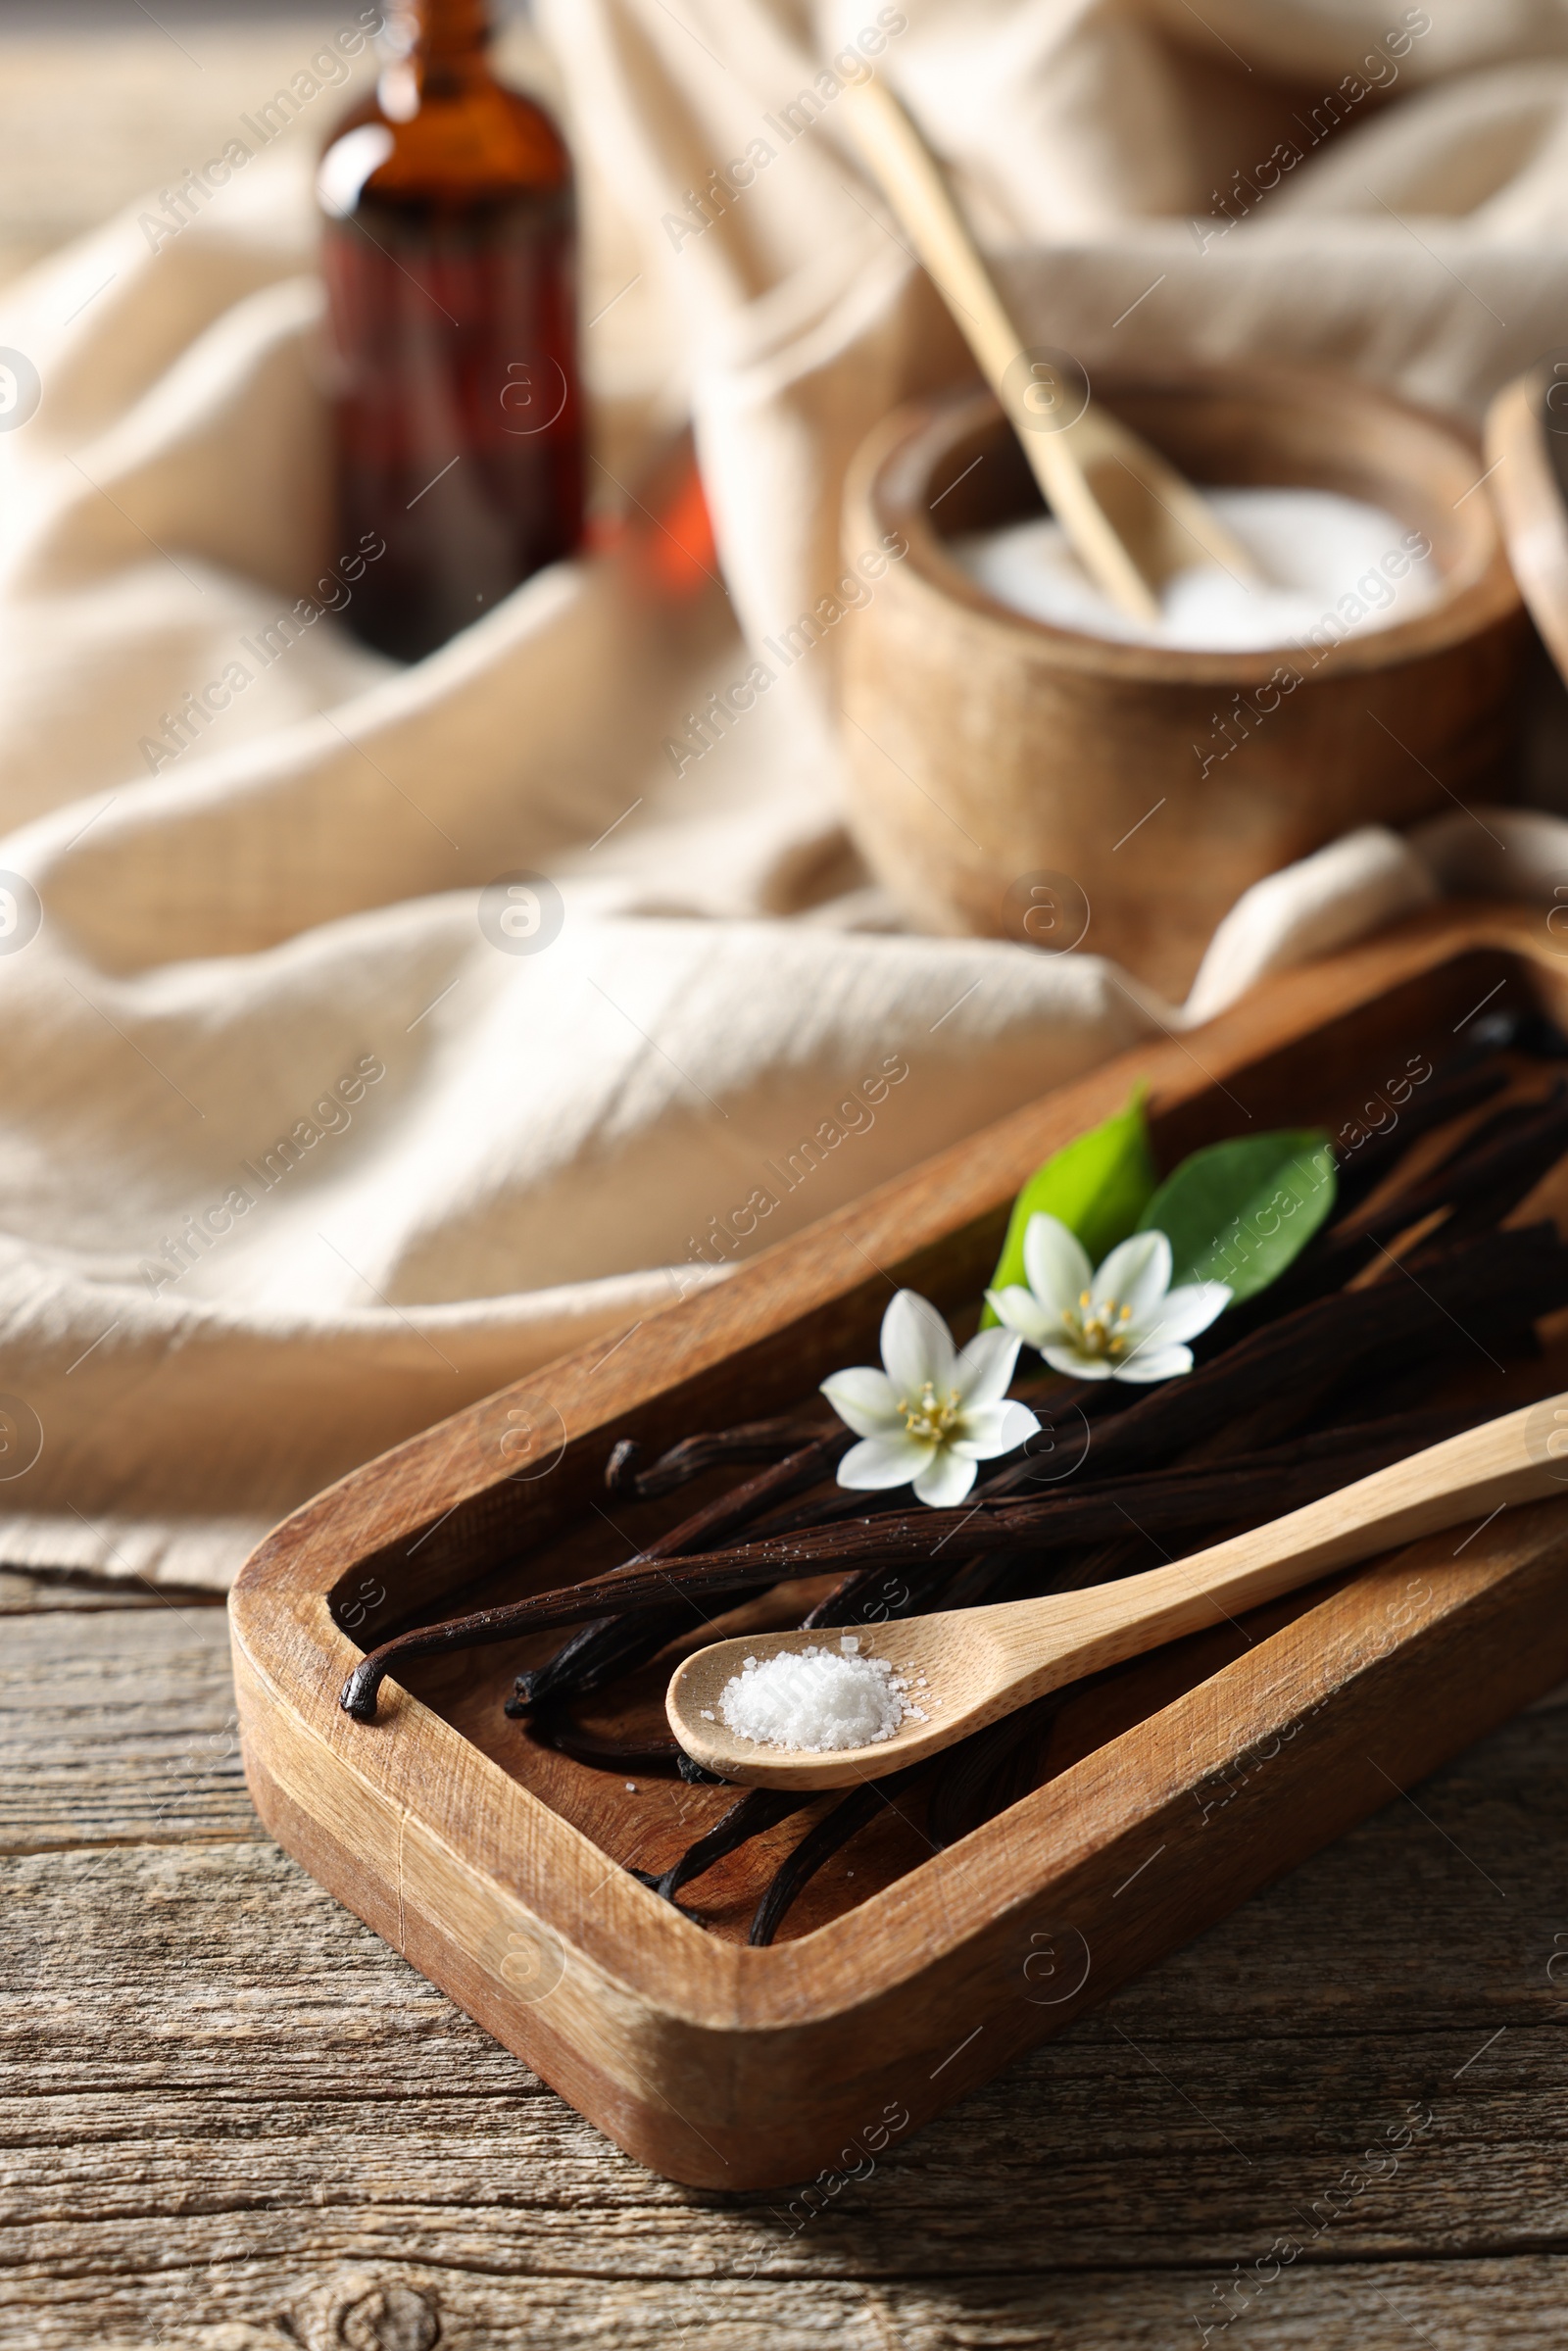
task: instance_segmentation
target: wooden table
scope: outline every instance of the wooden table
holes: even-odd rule
[[[811,2211],[799,2197],[682,2190],[635,2168],[276,1850],[251,1813],[236,1752],[224,1614],[210,1598],[0,1575],[0,1999],[6,2071],[0,2143],[0,2335],[11,2351],[506,2351],[613,2344],[616,2351],[922,2351],[1030,2345],[1104,2351],[1232,2340],[1319,2351],[1561,2345],[1568,2286],[1568,2046],[1558,2030],[1568,1992],[1568,1693],[1524,1717],[1377,1817]]]

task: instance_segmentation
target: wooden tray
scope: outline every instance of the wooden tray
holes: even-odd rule
[[[945,2106],[1568,1674],[1568,1501],[1507,1512],[1466,1543],[1444,1537],[1101,1678],[1058,1716],[1043,1786],[961,1841],[933,1855],[911,1818],[890,1811],[815,1879],[773,1948],[745,1947],[747,1896],[726,1864],[689,1889],[699,1928],[627,1873],[666,1867],[729,1801],[728,1791],[657,1779],[625,1784],[532,1743],[500,1710],[526,1643],[426,1661],[385,1686],[374,1725],[348,1720],[336,1697],[349,1667],[399,1623],[611,1566],[705,1497],[698,1485],[660,1504],[607,1504],[602,1480],[610,1442],[629,1433],[650,1445],[795,1406],[829,1368],[869,1358],[891,1284],[907,1282],[952,1311],[975,1296],[994,1263],[1011,1195],[1042,1157],[1113,1109],[1146,1077],[1160,1162],[1250,1124],[1339,1123],[1421,1053],[1439,1057],[1479,1014],[1534,1001],[1568,1020],[1568,968],[1539,913],[1493,909],[1436,915],[1262,990],[1200,1033],[1127,1053],[741,1267],[731,1279],[475,1405],[357,1471],[277,1528],[243,1570],[230,1608],[246,1773],[263,1821],[314,1875],[629,2153],[679,2181],[739,2189],[850,2168]],[[1497,1410],[1568,1384],[1561,1362],[1497,1375]]]

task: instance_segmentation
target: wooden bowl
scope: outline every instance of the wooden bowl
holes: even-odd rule
[[[1342,641],[1240,653],[1200,653],[1108,641],[1034,620],[993,600],[951,556],[951,540],[1043,511],[1019,445],[989,392],[960,392],[915,404],[886,420],[858,452],[846,486],[846,562],[902,538],[906,545],[844,633],[842,689],[852,827],[869,863],[916,925],[939,933],[1015,937],[1041,947],[1105,953],[1176,1000],[1185,995],[1218,920],[1250,884],[1362,823],[1406,823],[1491,789],[1513,746],[1514,694],[1529,631],[1487,492],[1478,442],[1463,425],[1337,373],[1260,367],[1096,384],[1109,405],[1200,483],[1318,486],[1376,504],[1430,540],[1443,589],[1420,614],[1382,629],[1352,626]]]
[[[1488,412],[1484,452],[1494,502],[1499,514],[1522,595],[1554,665],[1568,682],[1568,367],[1543,362],[1509,382],[1494,397]]]

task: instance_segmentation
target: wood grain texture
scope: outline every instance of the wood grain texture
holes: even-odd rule
[[[1262,2351],[1491,2351],[1498,2343],[1556,2351],[1568,2228],[1568,2044],[1562,2030],[1568,1925],[1559,1855],[1568,1796],[1568,1708],[1526,1714],[1092,2014],[831,2193],[716,2195],[670,2186],[622,2157],[235,1812],[231,1841],[193,1842],[166,1812],[134,1842],[74,1850],[73,1774],[101,1766],[101,1723],[80,1703],[82,1641],[118,1624],[174,1714],[220,1724],[233,1707],[223,1656],[162,1611],[51,1612],[27,1678],[36,1712],[13,1692],[13,1830],[36,1849],[0,1862],[0,2299],[9,2351],[546,2351],[817,2350],[828,2341],[856,2351],[1158,2351],[1199,2337],[1221,2289],[1287,2235],[1304,2250],[1255,2296],[1245,2338]],[[1352,2193],[1356,2165],[1414,2103],[1433,2116],[1389,2180]],[[125,1833],[146,1821],[144,1788],[133,1787]],[[219,1792],[229,1769],[212,1749],[202,1770]]]
[[[923,2120],[1379,1804],[1388,1774],[1404,1785],[1568,1672],[1567,1511],[1560,1500],[1507,1512],[1454,1562],[1446,1537],[1269,1624],[1243,1625],[1115,1670],[1121,1714],[1048,1768],[1049,1783],[942,1853],[877,1855],[869,1879],[823,1878],[820,1908],[769,1950],[747,1949],[723,1921],[706,1934],[629,1877],[653,1835],[688,1841],[643,1788],[600,1777],[586,1805],[569,1770],[516,1733],[496,1708],[515,1664],[504,1647],[472,1652],[454,1680],[387,1682],[374,1723],[350,1721],[336,1695],[360,1650],[332,1611],[361,1627],[372,1593],[391,1621],[491,1569],[524,1585],[557,1583],[614,1437],[663,1444],[696,1428],[799,1406],[826,1368],[866,1357],[890,1282],[907,1281],[950,1309],[978,1295],[1016,1186],[1039,1160],[1147,1081],[1160,1160],[1241,1123],[1335,1115],[1424,1043],[1439,1051],[1482,1001],[1558,1001],[1562,969],[1525,912],[1448,913],[1263,991],[1203,1032],[1201,1061],[1179,1041],[1124,1057],[866,1198],[625,1336],[464,1412],[359,1472],[285,1523],[248,1565],[230,1602],[238,1699],[251,1788],[269,1828],[327,1886],[638,2159],[681,2180],[722,2188],[788,2180],[831,2163],[888,2101]],[[1284,1753],[1201,1837],[1198,1815],[1227,1772],[1269,1740]],[[1093,1961],[1066,1996],[1038,1997],[1043,1953],[1061,1933],[1077,1935]],[[1120,1898],[1157,1845],[1181,1859],[1158,1906]],[[1565,1383],[1538,1364],[1539,1385],[1494,1400],[1519,1404]],[[714,1794],[679,1791],[682,1819]]]
[[[1424,532],[1446,589],[1429,609],[1383,629],[1331,622],[1318,644],[1227,654],[1108,642],[1037,621],[993,600],[953,557],[950,541],[1040,511],[1013,432],[989,394],[950,394],[910,406],[876,428],[847,480],[842,551],[850,567],[889,546],[907,547],[842,625],[844,745],[851,824],[869,862],[920,929],[1104,953],[1180,1003],[1220,919],[1250,884],[1365,822],[1404,824],[1494,783],[1513,736],[1516,683],[1528,631],[1494,512],[1472,492],[1485,466],[1468,429],[1345,375],[1254,366],[1150,380],[1096,376],[1095,394],[1200,484],[1295,484],[1335,490],[1385,509],[1404,531]]]
[[[62,1842],[72,1847],[234,1837],[254,1818],[245,1791],[235,1714],[226,1680],[227,1628],[222,1609],[171,1602],[161,1608],[63,1611],[58,1607],[11,1619],[0,1641],[0,1852],[13,1854]],[[217,1686],[223,1704],[191,1705],[192,1688]]]
[[[1512,567],[1529,611],[1559,672],[1568,678],[1568,510],[1563,489],[1568,467],[1568,414],[1564,410],[1565,387],[1560,376],[1540,362],[1494,394],[1487,415],[1484,451],[1494,498],[1504,527]]]
[[[110,1587],[68,1570],[0,1569],[0,1617],[28,1614],[57,1607],[84,1611],[98,1608],[136,1609],[175,1603],[185,1607],[222,1608],[224,1595],[213,1591],[184,1592],[152,1586],[139,1578],[122,1580]]]

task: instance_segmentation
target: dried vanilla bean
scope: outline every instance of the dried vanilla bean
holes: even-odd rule
[[[1242,1515],[1255,1498],[1268,1498],[1274,1479],[1282,1509],[1366,1472],[1367,1463],[1388,1457],[1373,1450],[1344,1459],[1286,1464],[1271,1457],[1253,1470],[1239,1464],[1212,1470],[1162,1470],[1041,1501],[904,1514],[841,1523],[819,1531],[597,1578],[445,1625],[408,1633],[364,1661],[380,1676],[400,1657],[433,1653],[445,1647],[473,1646],[600,1617],[611,1602],[625,1611],[666,1605],[671,1593],[712,1598],[866,1561],[889,1564],[928,1563],[936,1545],[961,1536],[965,1554],[1007,1547],[1026,1538],[1082,1543],[1114,1535],[1132,1515],[1172,1532],[1205,1517]]]
[[[1393,1279],[1368,1291],[1333,1293],[1251,1330],[1238,1345],[1221,1347],[1183,1378],[1152,1389],[1112,1420],[1096,1442],[1097,1472],[1168,1458],[1234,1415],[1246,1413],[1260,1401],[1265,1383],[1288,1382],[1301,1394],[1303,1414],[1336,1385],[1388,1362],[1399,1365],[1510,1331],[1568,1302],[1568,1251],[1549,1224],[1482,1236],[1423,1260],[1420,1282]]]
[[[1039,1760],[1035,1745],[1049,1730],[1068,1692],[1056,1690],[971,1736],[951,1751],[954,1761],[933,1788],[927,1810],[926,1832],[936,1849],[944,1849],[1021,1798],[1032,1787]]]
[[[634,1771],[662,1776],[675,1776],[684,1752],[672,1738],[617,1740],[584,1731],[567,1716],[552,1712],[538,1715],[529,1727],[533,1739],[594,1768],[622,1775]]]
[[[659,1619],[631,1622],[611,1614],[583,1627],[552,1658],[518,1676],[504,1711],[514,1719],[548,1701],[590,1692],[619,1673],[633,1670],[651,1657],[702,1611],[688,1601]],[[756,1517],[766,1506],[810,1485],[849,1446],[849,1432],[836,1428],[818,1433],[785,1458],[699,1510],[625,1565],[629,1568],[655,1559],[698,1551]]]
[[[510,1719],[524,1719],[537,1708],[593,1692],[617,1676],[637,1670],[691,1622],[690,1606],[632,1614],[603,1614],[580,1626],[547,1661],[518,1675],[503,1709]]]
[[[1398,1110],[1396,1122],[1352,1151],[1338,1149],[1338,1207],[1342,1216],[1363,1200],[1392,1172],[1410,1146],[1424,1135],[1485,1103],[1509,1084],[1509,1072],[1491,1054],[1478,1066],[1471,1066],[1433,1081]],[[1467,1148],[1467,1141],[1455,1146],[1455,1157]]]
[[[1434,1169],[1370,1219],[1358,1218],[1357,1209],[1419,1136],[1507,1086],[1508,1071],[1494,1064],[1474,1073],[1446,1099],[1433,1101],[1419,1119],[1405,1112],[1398,1127],[1338,1167],[1338,1211],[1334,1225],[1319,1233],[1278,1282],[1225,1318],[1234,1340],[1301,1306],[1338,1290],[1378,1255],[1374,1238],[1391,1238],[1440,1207],[1452,1210],[1428,1245],[1443,1250],[1496,1224],[1560,1155],[1547,1145],[1523,1182],[1518,1175],[1532,1157],[1532,1140],[1541,1115],[1560,1099],[1560,1087],[1544,1102],[1509,1103],[1460,1141]],[[1493,1158],[1529,1127],[1517,1166]],[[1492,1163],[1474,1183],[1471,1169],[1483,1153]],[[1480,1093],[1472,1099],[1474,1080],[1481,1080]]]
[[[1542,1105],[1511,1105],[1527,1113],[1479,1148],[1475,1142],[1409,1192],[1345,1231],[1345,1249],[1360,1240],[1388,1242],[1440,1207],[1481,1209],[1491,1225],[1520,1202],[1568,1149],[1568,1088],[1559,1087]]]
[[[879,1562],[851,1574],[808,1612],[802,1622],[802,1630],[858,1625],[872,1626],[946,1604],[936,1590],[961,1565],[962,1553],[955,1552],[950,1556],[891,1569]]]
[[[1033,1547],[1020,1545],[1016,1548],[965,1559],[943,1593],[943,1608],[959,1609],[1013,1596],[1008,1587],[1027,1578],[1031,1589],[1028,1596],[1036,1596],[1054,1578],[1042,1579],[1040,1554]]]
[[[754,1948],[771,1944],[791,1906],[825,1863],[928,1768],[924,1761],[876,1781],[863,1784],[819,1820],[778,1869],[764,1892],[752,1921],[748,1940]]]
[[[1290,1382],[1303,1398],[1303,1409],[1353,1369],[1455,1345],[1455,1332],[1475,1338],[1568,1302],[1568,1251],[1549,1225],[1484,1236],[1422,1267],[1421,1278],[1335,1296],[1297,1310],[1113,1416],[1098,1443],[1100,1476],[1123,1470],[1130,1453],[1158,1461],[1197,1440],[1218,1418],[1255,1406],[1265,1378]],[[890,1564],[929,1557],[942,1540],[963,1531],[965,1552],[994,1549],[1028,1536],[1088,1543],[1114,1534],[1130,1504],[1113,1505],[1103,1491],[1011,1505],[983,1503],[971,1511],[838,1521],[822,1531],[711,1552],[694,1561],[656,1565],[698,1528],[710,1543],[776,1481],[816,1474],[808,1460],[851,1440],[843,1430],[790,1456],[738,1491],[727,1522],[722,1502],[711,1505],[612,1575],[437,1626],[409,1631],[372,1652],[349,1676],[340,1702],[359,1719],[372,1719],[379,1682],[398,1659],[485,1644],[527,1632],[671,1602],[678,1592],[692,1601],[878,1558]],[[1161,1533],[1225,1513],[1225,1503],[1176,1486],[1155,1502]],[[1303,1499],[1349,1479],[1349,1468],[1324,1485],[1286,1470],[1272,1506],[1278,1511]],[[1254,1497],[1236,1494],[1233,1515],[1245,1515]]]
[[[1295,1445],[1213,1468],[1153,1471],[1040,1500],[997,1503],[841,1522],[813,1533],[645,1565],[635,1562],[606,1575],[450,1622],[402,1634],[367,1656],[346,1683],[341,1703],[359,1719],[372,1719],[379,1682],[402,1659],[487,1644],[568,1624],[605,1621],[612,1606],[619,1617],[649,1608],[665,1610],[675,1594],[692,1603],[871,1559],[888,1565],[927,1564],[945,1542],[962,1541],[956,1558],[1029,1543],[1081,1544],[1113,1537],[1129,1526],[1165,1534],[1216,1519],[1241,1518],[1256,1506],[1282,1511],[1330,1492],[1407,1450],[1407,1442],[1366,1429],[1352,1450]]]
[[[1378,1443],[1368,1430],[1344,1448],[1294,1443],[1210,1468],[1167,1468],[1100,1482],[1044,1499],[910,1511],[844,1522],[805,1535],[733,1547],[625,1580],[627,1605],[662,1599],[669,1590],[717,1594],[867,1561],[882,1566],[924,1566],[948,1543],[962,1541],[958,1558],[1030,1541],[1038,1544],[1107,1540],[1130,1524],[1172,1534],[1208,1519],[1245,1516],[1255,1504],[1283,1512],[1365,1475],[1410,1449],[1402,1437]],[[516,1604],[539,1624],[568,1622],[578,1612],[603,1603],[604,1582]],[[1433,1425],[1464,1425],[1462,1413]]]
[[[654,1890],[672,1903],[680,1889],[748,1841],[819,1799],[817,1792],[758,1788],[747,1790],[705,1835],[695,1840],[665,1874],[654,1882]]]
[[[1551,1226],[1483,1236],[1422,1265],[1421,1280],[1319,1299],[1214,1355],[1180,1382],[1159,1388],[1109,1418],[1099,1438],[1098,1472],[1116,1472],[1130,1461],[1167,1458],[1226,1415],[1254,1405],[1266,1380],[1289,1381],[1310,1407],[1318,1393],[1390,1354],[1407,1360],[1414,1347],[1453,1346],[1455,1325],[1483,1334],[1568,1302],[1568,1255]],[[945,1531],[926,1513],[919,1534],[892,1513],[875,1529],[862,1506],[859,1521],[840,1520],[816,1538],[776,1539],[748,1555],[718,1553],[706,1577],[661,1571],[653,1563],[698,1542],[712,1544],[760,1505],[810,1482],[850,1434],[842,1429],[819,1437],[692,1518],[609,1578],[583,1585],[564,1608],[559,1594],[484,1611],[448,1625],[414,1629],[373,1652],[350,1675],[341,1702],[362,1720],[373,1717],[375,1692],[394,1660],[505,1640],[526,1630],[645,1608],[653,1601],[729,1592],[870,1556],[892,1559],[927,1557]],[[983,1504],[966,1533],[965,1550],[992,1548],[1035,1529],[1032,1520],[1004,1527]],[[527,1678],[526,1695],[538,1696],[538,1682]]]
[[[642,1615],[634,1619],[609,1614],[581,1627],[550,1659],[518,1676],[503,1710],[514,1720],[548,1702],[587,1694],[621,1673],[636,1670],[689,1624],[695,1605],[688,1600],[658,1617]],[[719,1497],[625,1564],[627,1568],[661,1557],[696,1551],[745,1523],[767,1503],[810,1484],[851,1442],[847,1433],[837,1429],[818,1435],[775,1466]]]
[[[633,1439],[623,1439],[613,1447],[606,1472],[606,1491],[625,1498],[643,1500],[659,1498],[710,1468],[725,1462],[770,1461],[805,1445],[823,1433],[822,1415],[811,1418],[799,1414],[743,1424],[722,1431],[706,1433],[681,1441],[645,1466],[641,1463],[644,1447]]]
[[[651,1564],[734,1532],[764,1505],[811,1483],[854,1441],[846,1429],[820,1431],[785,1458],[708,1504],[592,1586],[605,1604],[591,1612],[608,1623],[615,1606],[615,1581]],[[351,1672],[340,1695],[340,1705],[357,1720],[373,1720],[379,1685],[395,1661],[488,1644],[514,1637],[511,1627],[526,1631],[514,1603],[484,1610],[443,1624],[412,1628],[377,1647]],[[513,1704],[520,1710],[550,1693],[563,1694],[564,1675],[558,1673],[544,1686],[548,1667],[520,1678]],[[581,1622],[581,1615],[553,1621]],[[578,1652],[590,1645],[582,1637]]]

